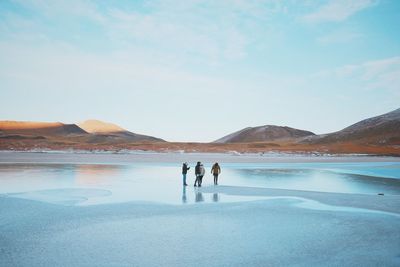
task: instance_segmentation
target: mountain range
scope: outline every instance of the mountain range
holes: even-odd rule
[[[58,122],[53,123],[45,122],[37,122],[15,121],[0,121],[0,133],[5,134],[11,134],[25,136],[56,135],[71,135],[75,134],[77,135],[84,134],[88,133],[82,129],[74,124],[65,124]]]
[[[339,131],[327,134],[317,135],[309,131],[301,130],[283,126],[268,125],[256,127],[249,127],[233,133],[214,141],[216,143],[236,143],[269,142],[289,142],[301,144],[330,144],[349,143],[373,145],[400,145],[400,108],[391,112],[385,114],[360,121]]]
[[[50,123],[46,122],[0,121],[0,150],[28,150],[34,148],[65,149],[104,150],[118,150],[123,149],[165,151],[173,151],[177,150],[203,152],[225,152],[230,151],[253,152],[279,151],[292,152],[309,152],[316,151],[332,153],[359,153],[400,155],[400,108],[385,114],[363,120],[336,132],[318,135],[310,131],[302,130],[284,126],[269,125],[253,127],[248,127],[220,138],[210,143],[190,143],[168,142],[160,138],[131,132],[117,125],[97,120],[89,120],[76,124],[66,124],[59,122]]]
[[[72,141],[76,141],[90,143],[110,143],[143,142],[165,142],[164,140],[155,137],[134,133],[124,129],[114,124],[100,121],[98,120],[88,120],[78,124],[66,124],[59,122],[36,122],[14,121],[0,121],[0,139],[40,139],[59,140],[60,138],[69,139]]]

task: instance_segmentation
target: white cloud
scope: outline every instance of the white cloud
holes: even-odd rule
[[[279,1],[244,1],[240,0],[232,1],[201,1],[194,0],[181,2],[171,1],[150,2],[151,11],[146,13],[116,9],[111,10],[109,14],[113,22],[108,24],[106,28],[112,38],[121,40],[146,42],[150,45],[162,45],[165,50],[173,53],[188,54],[192,57],[204,58],[204,62],[216,63],[226,60],[231,61],[245,58],[247,54],[246,50],[248,46],[256,41],[268,27],[266,23],[255,23],[261,21],[265,22],[271,15],[281,10]]]
[[[375,0],[330,0],[329,2],[322,6],[317,10],[307,15],[303,16],[303,19],[308,22],[326,22],[330,21],[337,22],[343,21],[358,12],[362,10],[372,6],[378,2]]]
[[[166,53],[172,54],[188,58],[196,58],[212,65],[217,65],[223,61],[231,61],[243,59],[247,56],[246,48],[260,38],[268,27],[266,21],[274,14],[285,11],[285,5],[279,0],[243,0],[201,1],[197,0],[181,1],[175,1],[169,0],[144,2],[145,11],[134,8],[125,9],[118,5],[111,5],[105,4],[100,7],[96,2],[85,0],[68,1],[64,0],[57,1],[47,0],[14,0],[20,5],[32,11],[37,15],[32,19],[29,31],[25,26],[9,28],[18,15],[6,20],[7,26],[0,26],[3,32],[8,29],[13,33],[46,32],[49,21],[59,22],[60,18],[69,23],[80,19],[89,20],[95,23],[114,45],[126,48],[134,44],[139,44],[154,49],[160,48]],[[40,17],[46,17],[46,21],[40,21]],[[25,19],[21,15],[20,20]],[[76,35],[70,35],[71,38]]]
[[[128,43],[143,43],[150,46],[157,47],[162,47],[164,51],[171,53],[180,54],[192,53],[199,56],[204,56],[208,59],[212,59],[220,55],[220,45],[224,42],[221,38],[213,38],[215,27],[209,26],[208,31],[202,26],[198,26],[190,24],[186,24],[177,20],[171,20],[160,14],[153,14],[149,15],[132,12],[126,12],[119,10],[114,10],[110,13],[113,19],[113,23],[106,26],[106,30],[112,39],[122,40]]]
[[[337,81],[342,81],[349,84],[355,84],[360,91],[371,91],[375,90],[386,91],[397,96],[400,96],[400,56],[393,57],[384,59],[369,61],[358,64],[347,65],[334,69],[320,72],[314,76],[316,78],[329,79]]]

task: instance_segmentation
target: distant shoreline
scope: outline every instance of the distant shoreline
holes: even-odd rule
[[[370,145],[364,145],[353,143],[336,143],[327,145],[309,144],[275,143],[262,142],[250,143],[228,143],[224,144],[216,143],[201,143],[191,142],[187,143],[177,142],[146,142],[140,143],[136,142],[122,143],[85,143],[62,140],[0,140],[0,151],[37,152],[58,153],[113,153],[120,154],[143,153],[211,153],[234,154],[240,155],[245,154],[272,154],[320,156],[329,155],[352,155],[393,156],[400,157],[400,145],[388,145],[384,146]]]
[[[377,155],[363,155],[357,154],[337,155],[314,155],[279,153],[266,153],[262,155],[254,153],[233,154],[227,153],[206,153],[202,152],[196,153],[168,152],[150,152],[136,151],[129,153],[118,153],[106,152],[102,153],[83,151],[22,151],[0,151],[0,163],[60,163],[83,164],[119,164],[142,163],[174,163],[179,164],[186,161],[190,163],[201,161],[205,163],[219,162],[224,163],[286,163],[328,163],[351,162],[400,162],[400,157],[396,157]]]

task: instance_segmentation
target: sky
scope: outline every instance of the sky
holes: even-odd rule
[[[76,123],[89,119],[97,119],[117,124],[133,132],[155,136],[170,141],[185,141],[208,142],[245,127],[271,124],[309,130],[319,134],[340,130],[360,120],[400,108],[400,0],[336,0],[316,1],[238,0],[133,1],[43,0],[0,0],[0,120],[49,121]]]

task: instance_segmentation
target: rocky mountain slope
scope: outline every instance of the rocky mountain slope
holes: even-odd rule
[[[400,108],[391,112],[378,116],[363,120],[341,130],[336,132],[323,135],[313,136],[305,138],[301,143],[316,144],[322,144],[341,143],[350,142],[358,144],[381,145],[400,145]]]
[[[309,136],[314,136],[315,134],[309,131],[301,130],[285,126],[265,125],[266,126],[252,127],[248,127],[223,137],[213,142],[216,143],[237,143],[260,142],[268,142],[280,140],[293,140],[304,137]]]
[[[82,135],[88,134],[82,129],[75,124],[66,124],[58,122],[53,123],[51,122],[38,122],[16,121],[0,121],[0,133],[4,135],[14,134],[15,135],[32,135],[55,136]]]
[[[73,142],[94,144],[99,143],[119,143],[142,142],[165,142],[164,140],[155,137],[133,133],[122,128],[114,124],[94,120],[90,120],[78,125],[74,124],[66,124],[58,122],[53,123],[45,122],[6,121],[0,121],[0,140],[20,140],[25,139],[40,140],[44,139],[55,142]]]
[[[121,141],[137,142],[141,141],[158,142],[164,142],[164,140],[156,137],[139,134],[134,133],[127,130],[115,124],[110,123],[97,120],[88,120],[78,124],[80,128],[81,128],[90,133],[93,134],[92,138],[88,141],[92,142]]]

